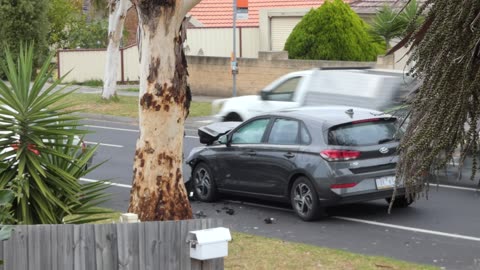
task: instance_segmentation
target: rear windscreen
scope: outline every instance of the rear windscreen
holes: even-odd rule
[[[401,135],[397,132],[396,119],[378,119],[380,120],[365,122],[343,124],[330,128],[328,135],[328,144],[331,145],[356,146],[373,145],[385,143],[397,140]]]

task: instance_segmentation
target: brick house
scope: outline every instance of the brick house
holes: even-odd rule
[[[244,20],[237,20],[238,34],[238,48],[237,55],[252,58],[256,58],[258,51],[281,51],[289,35],[295,26],[310,9],[317,8],[323,4],[324,0],[249,0],[248,19]],[[231,49],[233,42],[233,33],[232,29],[233,19],[233,0],[203,0],[193,8],[187,16],[191,16],[187,40],[186,53],[192,55],[221,56],[230,56]],[[369,21],[375,14],[378,9],[385,5],[398,9],[405,5],[408,0],[345,0],[364,20]],[[128,12],[125,23],[125,27],[128,33],[128,46],[136,43],[137,18],[135,8],[131,8]]]

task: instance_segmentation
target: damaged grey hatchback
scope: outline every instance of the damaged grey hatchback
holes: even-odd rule
[[[401,135],[396,118],[373,110],[339,106],[328,107],[304,108],[258,116],[243,123],[235,122],[216,123],[199,129],[200,140],[207,146],[194,148],[186,161],[192,168],[192,174],[187,184],[198,200],[207,202],[214,201],[219,193],[254,197],[259,199],[290,202],[297,215],[305,221],[314,220],[321,216],[325,207],[341,204],[360,202],[384,198],[390,202],[394,186],[399,185],[393,207],[407,207],[412,201],[404,196],[403,184],[395,182],[395,168],[398,160],[397,149]]]

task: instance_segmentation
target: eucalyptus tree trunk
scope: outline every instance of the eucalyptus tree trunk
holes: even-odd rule
[[[108,31],[109,43],[107,50],[107,55],[102,96],[103,99],[110,99],[116,95],[117,75],[120,57],[120,53],[119,49],[122,37],[125,18],[128,10],[132,5],[130,0],[109,0],[109,27]]]
[[[182,172],[184,125],[184,121],[188,114],[191,98],[190,90],[187,84],[187,64],[183,49],[183,43],[186,37],[186,25],[184,19],[187,12],[201,0],[133,0],[138,12],[139,24],[140,84],[139,116],[140,136],[137,142],[134,163],[134,176],[130,199],[129,212],[137,213],[142,221],[155,220],[171,220],[188,219],[192,217],[191,209],[183,182]]]

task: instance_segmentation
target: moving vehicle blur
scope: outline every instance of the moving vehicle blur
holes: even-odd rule
[[[250,95],[212,101],[216,121],[243,121],[263,113],[273,112],[286,109],[307,106],[328,106],[333,105],[352,106],[377,110],[383,110],[395,106],[399,100],[407,91],[404,86],[409,79],[403,72],[388,70],[362,69],[314,69],[289,73],[276,80],[262,90],[259,95]]]

